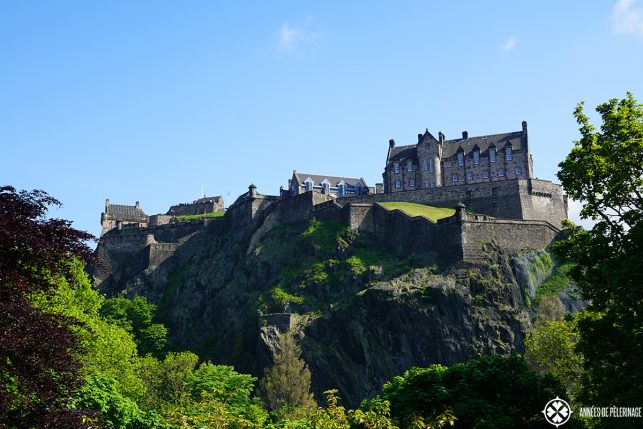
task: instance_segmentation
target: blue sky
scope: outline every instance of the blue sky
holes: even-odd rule
[[[495,1],[341,2],[337,1],[213,2],[114,1],[108,2],[28,1],[0,2],[0,182],[24,189],[43,188],[65,204],[52,215],[73,220],[76,227],[98,234],[105,197],[114,203],[131,204],[138,200],[148,215],[167,211],[170,205],[199,198],[202,186],[208,195],[223,195],[228,205],[254,181],[261,193],[276,194],[295,169],[305,172],[364,177],[370,185],[380,181],[390,137],[400,145],[413,143],[424,129],[456,139],[466,129],[471,136],[519,130],[523,120],[528,121],[535,176],[554,181],[558,163],[565,157],[579,133],[571,113],[578,101],[584,100],[589,111],[601,102],[633,92],[639,100],[643,100],[643,0],[619,1]]]

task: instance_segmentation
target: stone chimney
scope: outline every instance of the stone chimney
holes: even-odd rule
[[[248,195],[251,197],[255,197],[257,194],[256,186],[253,184],[251,184],[248,188],[249,190]]]
[[[390,139],[389,142],[389,146],[390,148],[394,148],[395,147],[395,143],[394,139]]]
[[[423,134],[419,133],[418,136],[418,142],[419,144],[422,140]]]
[[[140,202],[138,201],[136,201],[135,205],[136,209],[140,209]]]
[[[109,212],[108,211],[109,205],[110,207],[110,201],[108,197],[105,201],[105,213]]]
[[[445,135],[440,131],[438,134],[440,144],[441,143],[443,143],[445,139]]]
[[[464,130],[466,131],[462,131],[462,139],[466,140],[467,138],[468,140],[468,131]]]
[[[522,130],[524,134],[527,134],[527,123],[526,121],[522,121]]]

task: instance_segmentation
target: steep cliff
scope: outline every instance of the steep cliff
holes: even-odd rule
[[[173,349],[194,349],[202,358],[236,366],[238,370],[259,375],[270,360],[278,332],[290,328],[300,339],[306,361],[312,372],[313,387],[317,394],[329,388],[338,388],[349,406],[376,393],[385,381],[413,366],[424,366],[434,363],[453,364],[481,354],[520,352],[525,331],[530,327],[529,311],[524,304],[530,285],[518,285],[513,257],[490,243],[484,244],[487,257],[482,264],[436,265],[437,254],[407,254],[402,246],[392,252],[380,247],[368,233],[356,233],[337,221],[321,222],[314,220],[289,223],[270,221],[268,211],[256,216],[251,209],[248,216],[227,215],[214,221],[182,226],[180,232],[169,227],[153,233],[116,231],[105,237],[98,249],[102,269],[94,271],[95,285],[107,294],[143,295],[159,306],[162,320],[169,329]]]

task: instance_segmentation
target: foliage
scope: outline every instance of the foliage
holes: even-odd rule
[[[440,219],[449,217],[455,215],[455,209],[451,208],[435,207],[416,203],[404,202],[383,202],[378,204],[388,210],[399,210],[412,217],[421,216],[433,222],[437,222]]]
[[[133,334],[140,355],[145,355],[149,353],[157,357],[161,357],[162,353],[166,346],[167,342],[167,329],[161,324],[152,322],[157,306],[148,302],[146,298],[141,296],[136,296],[132,299],[128,299],[124,297],[116,297],[105,300],[100,311],[101,316],[115,324],[122,327]]]
[[[413,368],[384,385],[383,391],[377,398],[390,401],[392,418],[403,428],[424,427],[428,424],[436,425],[440,421],[450,422],[456,419],[457,427],[466,428],[491,428],[542,427],[543,419],[541,412],[543,405],[556,396],[563,396],[564,389],[557,381],[548,376],[543,377],[531,370],[523,358],[516,354],[509,357],[486,356],[447,368],[439,365],[433,365],[427,368]]]
[[[536,290],[535,304],[538,305],[543,297],[551,295],[558,296],[560,293],[571,285],[571,280],[569,276],[570,271],[572,268],[573,264],[569,263],[564,263],[556,268],[550,277],[541,284]]]
[[[265,374],[259,385],[261,395],[267,408],[273,411],[280,410],[286,406],[286,410],[295,411],[316,406],[310,390],[310,382],[311,376],[310,371],[301,357],[301,349],[292,335],[286,334],[279,337],[279,350],[274,354],[273,365],[265,370]]]
[[[586,373],[582,398],[586,403],[630,406],[639,402],[643,394],[643,322],[642,272],[643,254],[643,108],[629,92],[623,100],[613,99],[596,107],[602,121],[600,131],[591,126],[580,102],[574,114],[579,125],[581,137],[565,160],[560,165],[558,176],[569,196],[584,203],[580,218],[598,220],[591,230],[570,229],[568,238],[555,246],[558,255],[576,263],[570,274],[578,285],[584,298],[592,301],[589,309],[578,322],[580,337],[578,348],[584,357]],[[628,425],[624,418],[616,424]]]
[[[68,329],[75,323],[67,317],[45,313],[33,307],[29,300],[30,294],[39,293],[50,295],[55,288],[57,277],[69,277],[71,269],[69,261],[73,256],[88,259],[92,252],[84,242],[93,238],[90,234],[73,229],[69,221],[45,218],[49,206],[60,206],[59,202],[43,191],[17,191],[11,186],[1,186],[0,191],[0,321],[0,426],[15,427],[56,427],[75,428],[85,427],[84,412],[69,408],[68,397],[81,383],[78,361],[72,357],[80,351],[77,339]]]
[[[154,429],[169,428],[164,419],[154,412],[143,412],[136,403],[131,399],[122,395],[117,386],[116,380],[99,374],[95,374],[87,377],[79,395],[74,401],[74,406],[100,411],[100,419],[94,419],[96,424],[102,421],[109,428],[135,429],[144,428]]]
[[[175,216],[174,219],[179,222],[193,221],[208,218],[214,218],[223,217],[226,213],[223,211],[218,211],[214,212],[207,213],[194,215],[187,215]]]
[[[578,397],[580,391],[582,368],[582,356],[574,350],[579,338],[577,323],[577,316],[564,319],[548,321],[541,325],[536,327],[530,332],[525,340],[525,358],[533,369],[542,374],[550,374],[562,382],[567,389],[567,393],[574,399]]]

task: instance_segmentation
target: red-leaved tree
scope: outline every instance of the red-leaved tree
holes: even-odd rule
[[[87,427],[83,422],[84,413],[68,407],[70,396],[80,384],[79,365],[73,356],[79,349],[78,341],[68,328],[73,322],[68,318],[39,311],[30,304],[29,295],[37,292],[52,294],[57,276],[70,276],[70,263],[73,258],[90,259],[92,251],[84,242],[95,239],[89,234],[72,228],[69,221],[57,219],[46,219],[48,206],[60,206],[60,202],[41,190],[17,191],[12,186],[1,186],[0,191],[0,427],[77,428]]]

